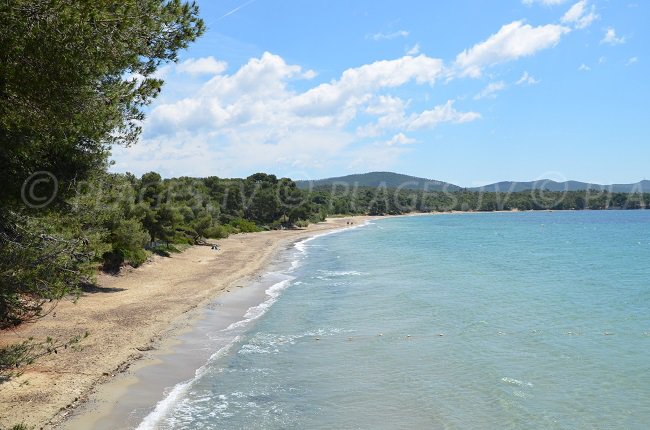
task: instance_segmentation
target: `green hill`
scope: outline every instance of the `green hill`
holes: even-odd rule
[[[574,181],[558,182],[545,179],[536,181],[522,182],[505,181],[474,188],[471,191],[506,192],[518,192],[536,189],[554,191],[571,191],[598,190],[627,193],[636,192],[646,192],[650,191],[650,181],[645,180],[632,184],[616,184],[608,185],[596,184]]]
[[[296,181],[297,186],[302,189],[317,188],[331,188],[336,185],[340,190],[347,186],[348,188],[360,187],[376,187],[397,188],[415,190],[420,190],[439,191],[444,190],[455,191],[461,189],[458,186],[437,180],[417,177],[389,172],[370,172],[362,174],[356,174],[310,181]]]
[[[357,174],[307,181],[296,181],[297,186],[302,189],[331,189],[334,185],[339,189],[359,187],[385,187],[391,189],[398,188],[410,190],[420,190],[439,191],[443,190],[456,191],[463,189],[462,187],[442,181],[389,172],[371,172],[362,174]],[[645,180],[631,184],[614,184],[610,185],[594,184],[576,181],[558,182],[546,179],[534,181],[519,182],[511,181],[505,181],[467,189],[471,191],[498,192],[521,192],[535,189],[560,192],[569,191],[599,190],[613,192],[629,193],[634,192],[650,192],[650,180]]]

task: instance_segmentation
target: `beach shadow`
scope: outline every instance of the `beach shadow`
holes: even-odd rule
[[[102,287],[94,284],[87,283],[81,285],[80,288],[82,292],[87,294],[108,293],[114,293],[124,291],[126,289],[122,288]]]

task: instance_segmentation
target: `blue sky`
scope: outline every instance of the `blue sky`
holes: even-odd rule
[[[150,107],[141,140],[135,147],[113,149],[114,170],[140,174],[154,169],[166,176],[202,176],[239,177],[262,171],[301,180],[386,169],[472,187],[502,180],[571,179],[599,183],[628,183],[650,177],[648,165],[650,158],[650,43],[650,2],[591,0],[413,1],[271,0],[198,1],[209,30],[181,56],[178,63],[165,66],[160,72],[166,83],[161,96]]]

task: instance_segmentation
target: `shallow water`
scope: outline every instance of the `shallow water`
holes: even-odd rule
[[[209,428],[220,429],[391,429],[396,428],[451,429],[569,429],[648,428],[650,411],[650,211],[608,212],[558,212],[443,215],[385,219],[342,233],[322,236],[298,245],[288,260],[295,262],[272,289],[265,305],[250,310],[247,321],[214,334],[228,337],[228,330],[236,330],[237,340],[203,366],[196,378],[181,386],[141,424],[140,428],[181,429]]]

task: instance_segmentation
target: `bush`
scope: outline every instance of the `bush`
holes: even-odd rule
[[[0,217],[0,329],[17,325],[24,321],[33,321],[39,318],[60,299],[71,294],[78,294],[80,283],[92,278],[93,270],[90,262],[94,254],[86,237],[76,237],[77,231],[69,228],[61,216],[37,218],[18,217],[3,223]]]
[[[231,226],[227,226],[217,225],[219,226],[214,226],[207,229],[204,232],[205,237],[210,238],[218,239],[227,238],[233,229]]]
[[[312,223],[317,223],[325,221],[326,217],[327,216],[323,213],[315,213],[310,216],[308,220]]]
[[[111,251],[103,254],[102,259],[103,257],[102,271],[112,273],[117,273],[124,262],[124,255],[119,251]]]
[[[270,230],[278,230],[282,228],[284,224],[284,223],[279,220],[275,220],[277,221],[274,221],[270,224],[268,226]]]
[[[112,230],[110,236],[113,252],[121,252],[124,258],[135,257],[138,251],[141,251],[150,240],[150,236],[144,229],[140,221],[135,218],[119,220],[117,224]]]
[[[113,273],[118,272],[120,268],[123,264],[127,263],[133,267],[138,267],[144,263],[148,259],[148,254],[143,248],[131,250],[119,249],[103,254],[103,261],[102,270]]]
[[[230,225],[238,230],[239,232],[243,233],[254,232],[258,232],[262,230],[253,222],[240,218],[231,220]]]
[[[305,220],[299,220],[295,222],[295,226],[301,228],[306,228],[309,224],[309,222]]]
[[[138,267],[144,263],[147,260],[148,256],[147,252],[143,249],[136,249],[138,250],[131,251],[125,254],[125,258],[130,265],[134,267]]]

